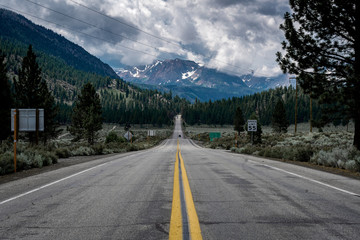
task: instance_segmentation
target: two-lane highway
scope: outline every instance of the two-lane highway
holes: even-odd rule
[[[118,155],[53,171],[0,185],[0,239],[186,239],[357,239],[360,234],[360,181],[293,165],[249,156],[228,153],[224,151],[200,148],[190,140],[184,138],[181,129],[181,119],[177,118],[173,137],[157,147],[149,150]]]

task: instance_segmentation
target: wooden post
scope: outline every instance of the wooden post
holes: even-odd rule
[[[312,122],[313,118],[312,113],[312,99],[310,94],[310,132],[312,132]]]
[[[235,133],[235,147],[238,147],[238,141],[237,138],[238,140],[238,135],[236,131]]]
[[[39,109],[36,109],[36,145],[38,145],[39,137]]]
[[[294,133],[298,132],[297,131],[297,114],[298,100],[297,101],[298,96],[298,92],[297,81],[296,82],[296,93],[295,108],[295,128]]]
[[[17,158],[16,153],[17,137],[18,119],[17,115],[18,111],[16,108],[14,111],[14,173],[16,173],[16,164]]]

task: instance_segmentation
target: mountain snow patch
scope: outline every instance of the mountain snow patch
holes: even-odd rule
[[[182,79],[186,79],[192,76],[195,72],[196,71],[188,71],[190,72],[182,73]]]

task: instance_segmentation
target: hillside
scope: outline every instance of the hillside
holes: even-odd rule
[[[0,9],[0,35],[1,39],[11,41],[16,40],[16,41],[26,45],[32,44],[35,49],[49,55],[60,58],[68,65],[82,71],[89,72],[113,78],[119,78],[110,66],[102,62],[101,60],[90,54],[81,47],[69,41],[62,36],[50,30],[35,24],[21,15],[15,13],[4,9]]]
[[[22,16],[6,10],[0,9],[0,49],[6,56],[7,71],[10,80],[17,76],[23,58],[26,54],[29,45],[31,44],[37,57],[37,61],[42,71],[43,78],[47,83],[54,96],[59,107],[59,113],[57,118],[60,123],[68,123],[71,118],[73,103],[85,83],[91,82],[97,90],[100,96],[103,109],[103,118],[105,122],[122,123],[154,124],[155,125],[170,124],[175,111],[180,111],[180,105],[187,104],[185,100],[177,99],[173,100],[171,95],[167,94],[163,94],[154,90],[143,90],[127,83],[120,79],[116,74],[109,66],[87,52],[79,46],[67,40],[63,37],[53,32],[33,23]]]

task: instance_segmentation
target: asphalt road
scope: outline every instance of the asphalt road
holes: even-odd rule
[[[184,138],[180,128],[180,119],[177,123],[173,137],[157,147],[149,150],[117,155],[56,170],[10,182],[0,185],[0,239],[168,239],[172,212],[174,172],[178,140],[202,234],[202,239],[358,239],[360,235],[360,181],[290,164],[216,150],[205,149]]]

